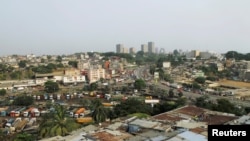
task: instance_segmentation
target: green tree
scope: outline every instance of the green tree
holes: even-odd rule
[[[59,65],[58,63],[56,67],[59,68],[64,68],[64,65],[61,63],[59,63]]]
[[[45,85],[45,91],[49,93],[57,92],[59,90],[59,86],[57,82],[50,81],[46,81],[48,82],[45,82],[44,87]]]
[[[116,115],[120,117],[126,116],[130,114],[137,113],[143,113],[151,115],[152,111],[152,109],[150,105],[145,103],[145,101],[143,100],[138,99],[134,98],[128,98],[127,100],[123,101],[119,104],[115,106],[114,110]]]
[[[169,111],[177,108],[178,106],[175,102],[171,101],[173,102],[165,101],[164,102],[156,104],[153,108],[153,115],[155,115]]]
[[[99,99],[95,99],[93,102],[93,106],[92,107],[94,111],[93,110],[92,117],[96,123],[100,123],[105,121],[107,118],[107,111],[100,100]]]
[[[184,97],[179,97],[176,101],[177,108],[178,107],[186,105],[187,99]]]
[[[9,137],[4,130],[4,128],[0,128],[0,140],[3,141],[9,141],[11,139]]]
[[[138,51],[136,54],[135,61],[137,65],[143,65],[145,63],[144,56],[144,52],[142,51]]]
[[[52,59],[52,56],[51,55],[47,55],[47,59],[50,60]]]
[[[52,63],[50,63],[45,67],[49,70],[53,70],[57,68],[57,65]]]
[[[181,92],[178,92],[178,96],[181,97],[183,96],[183,92],[179,91]]]
[[[250,58],[248,58],[249,56],[248,55],[250,54],[242,54],[235,51],[228,51],[225,55],[227,59],[234,58],[236,60],[249,60]]]
[[[14,141],[34,141],[36,138],[34,135],[23,132],[19,133],[18,133],[14,139]]]
[[[217,79],[217,78],[213,76],[209,76],[205,78],[207,79],[205,80],[216,81]]]
[[[55,112],[51,112],[42,116],[42,120],[40,126],[39,124],[39,129],[38,134],[39,132],[39,137],[43,138],[45,137],[49,137],[58,136],[56,135],[64,136],[68,135],[68,133],[80,127],[80,125],[73,120],[69,118],[67,118],[66,113],[66,109],[64,106],[57,104],[53,106],[55,110],[53,111]]]
[[[18,96],[14,99],[13,104],[13,105],[22,106],[28,106],[33,104],[34,102],[34,100],[32,96],[23,95],[19,95],[21,96]]]
[[[27,79],[32,79],[34,75],[30,67],[27,68],[26,66],[26,70],[24,72],[24,78]]]
[[[169,89],[169,93],[168,93],[170,98],[173,98],[174,97],[174,93],[173,89]]]
[[[153,75],[156,70],[156,67],[153,65],[151,65],[149,69],[150,74]]]
[[[22,76],[22,72],[20,71],[13,71],[15,72],[11,72],[10,75],[11,79],[16,80],[20,80]]]
[[[77,68],[77,66],[78,62],[76,61],[69,61],[68,64],[75,68]]]
[[[146,85],[145,81],[141,79],[137,79],[136,81],[135,79],[134,85],[135,89],[136,89],[140,90],[146,87]]]
[[[97,90],[98,86],[98,84],[96,83],[91,83],[89,87],[89,90],[92,91]]]
[[[234,113],[235,107],[231,102],[226,99],[217,99],[217,105],[215,110],[224,112],[229,113]]]
[[[0,73],[0,80],[6,80],[7,79],[7,75],[4,73]]]
[[[206,79],[207,78],[202,77],[199,77],[195,78],[195,80],[197,83],[204,84]]]
[[[5,96],[7,92],[6,91],[5,89],[1,89],[0,92],[0,96]]]
[[[88,109],[91,108],[92,102],[90,99],[80,99],[80,102],[79,103],[84,107]]]
[[[175,82],[174,81],[171,77],[171,75],[169,74],[164,74],[164,76],[163,76],[165,81],[167,81],[171,83]]]
[[[57,61],[58,62],[62,62],[62,57],[61,56],[57,56],[56,62]]]
[[[164,70],[160,68],[161,69],[158,69],[159,74],[159,78],[162,80],[164,80],[164,76],[165,76]]]
[[[38,73],[44,74],[47,73],[52,73],[53,70],[49,67],[47,66],[41,65],[43,66],[33,67],[32,70],[33,72]]]
[[[21,68],[25,68],[26,66],[27,61],[25,60],[21,60],[18,64],[19,67]]]
[[[179,55],[179,52],[176,48],[173,52],[174,55],[177,56]]]
[[[108,110],[107,108],[107,117],[110,121],[111,124],[112,120],[116,118],[117,116],[115,113],[114,109],[112,108],[113,109],[109,108]]]
[[[157,61],[156,64],[158,68],[162,68],[163,66],[163,62],[168,61],[170,60],[165,56],[164,57],[160,57]]]
[[[201,87],[197,82],[193,82],[192,84],[192,88],[195,89],[200,89]]]
[[[204,108],[213,110],[214,108],[215,110],[216,105],[210,100],[209,96],[205,95],[197,98],[196,97],[195,104],[196,106]]]

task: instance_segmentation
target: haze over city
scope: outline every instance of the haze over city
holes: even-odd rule
[[[110,0],[103,1],[97,0],[86,1],[80,0],[56,0],[50,1],[16,0],[0,1],[0,56],[15,54],[34,54],[38,55],[49,54],[69,54],[79,52],[87,52],[91,51],[102,52],[115,51],[115,44],[123,44],[127,47],[134,47],[140,51],[140,45],[151,41],[155,42],[155,46],[159,48],[163,48],[167,51],[173,51],[174,49],[191,50],[209,50],[222,53],[233,50],[243,53],[250,53],[250,20],[249,15],[250,11],[249,7],[250,1],[246,0],[237,1],[233,0],[207,0],[203,1],[199,0],[159,0],[155,1],[149,0],[128,0],[124,1]]]

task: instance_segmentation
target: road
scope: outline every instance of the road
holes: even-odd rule
[[[250,107],[250,103],[249,101],[245,101],[239,100],[235,98],[233,97],[235,96],[223,96],[213,95],[209,95],[210,100],[215,101],[218,99],[224,98],[225,99],[229,100],[230,102],[235,104],[238,105],[246,107]],[[138,79],[145,79],[144,76],[144,71],[145,73],[148,69],[147,65],[142,67],[138,67],[138,68],[134,70],[134,74],[137,78]],[[203,95],[195,93],[184,91],[183,90],[183,95],[189,98],[194,99],[198,98],[199,97],[203,96]],[[168,91],[170,88],[167,86],[160,84],[162,83],[147,82],[148,85],[153,85],[161,89],[164,89]]]
[[[223,96],[213,95],[209,95],[210,100],[215,101],[218,99],[219,99],[223,98],[229,100],[230,102],[240,106],[249,107],[250,107],[250,103],[249,101],[245,101],[239,100],[234,98],[234,96]],[[183,91],[183,95],[189,98],[194,99],[198,98],[199,97],[203,96],[203,95],[191,92]],[[170,87],[163,85],[159,83],[154,84],[152,83],[148,83],[151,85],[155,85],[153,86],[157,87],[161,89],[164,89],[168,91],[170,88]],[[177,92],[177,90],[173,90],[176,92]]]

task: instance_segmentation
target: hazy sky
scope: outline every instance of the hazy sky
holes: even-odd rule
[[[203,51],[209,50],[224,53],[228,51],[233,50],[243,53],[250,53],[250,0],[0,0],[0,55],[23,54],[32,54],[40,55],[44,54],[59,55],[93,51],[102,52],[115,51],[115,45],[120,43],[127,47],[134,47],[139,51],[141,44],[145,44],[150,41],[154,41],[156,47],[163,48],[167,51],[173,51],[174,49],[191,50],[195,49]]]

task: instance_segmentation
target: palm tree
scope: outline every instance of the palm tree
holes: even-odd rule
[[[80,127],[76,125],[77,123],[70,119],[66,117],[66,111],[64,106],[57,104],[58,105],[54,105],[55,111],[45,115],[39,127],[39,135],[42,137],[50,137],[59,135],[64,136],[68,134],[69,132],[73,130],[73,128],[77,128]]]
[[[98,99],[97,99],[93,101],[93,107],[92,105],[93,110],[92,117],[95,121],[97,123],[99,123],[105,121],[107,117],[107,111],[100,100]]]

